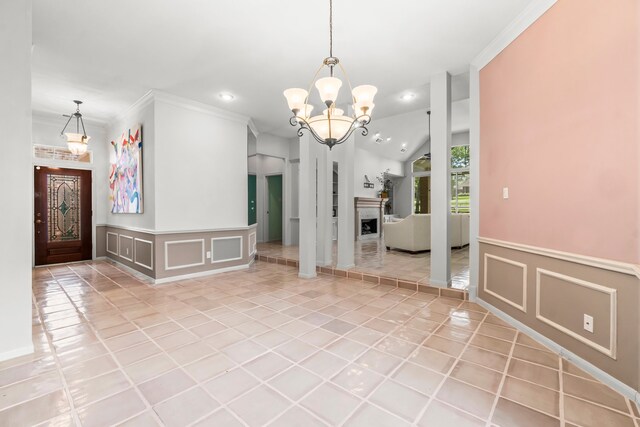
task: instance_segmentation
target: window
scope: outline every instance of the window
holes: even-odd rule
[[[414,177],[414,214],[424,214],[431,213],[430,198],[431,189],[430,184],[430,176],[424,176],[420,177]]]
[[[451,148],[451,168],[453,169],[464,168],[468,168],[470,164],[470,160],[469,145],[465,146],[455,146]]]
[[[470,153],[469,146],[453,146],[451,150],[451,213],[470,213],[469,199],[470,175],[468,170],[470,163]],[[413,162],[412,166],[413,176],[413,213],[418,214],[422,214],[431,213],[431,205],[430,201],[431,191],[431,160],[429,155],[424,155]]]
[[[430,159],[431,158],[426,155],[422,157],[413,162],[412,169],[414,173],[421,172],[430,172],[431,170],[431,163]]]
[[[453,171],[451,174],[451,213],[469,213],[469,180],[470,176],[468,171],[458,172]]]

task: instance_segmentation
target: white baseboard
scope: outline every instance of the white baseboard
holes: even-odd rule
[[[163,284],[176,281],[208,276],[222,273],[235,271],[247,269],[251,266],[252,262],[241,265],[206,271],[188,274],[177,276],[173,276],[160,279],[155,279],[153,284]]]
[[[23,347],[0,353],[0,362],[11,359],[34,353],[34,347],[32,343],[31,345]]]
[[[349,269],[355,268],[355,264],[342,265],[338,264],[336,267],[336,269],[345,270],[351,270]]]
[[[598,368],[594,365],[529,327],[477,297],[475,302],[490,311],[497,317],[503,320],[540,343],[547,347],[564,359],[568,360],[584,371],[621,394],[640,405],[640,393],[636,390]]]
[[[299,278],[308,279],[312,279],[317,277],[317,273],[313,272],[315,273],[308,274],[302,273],[299,272],[298,276]]]

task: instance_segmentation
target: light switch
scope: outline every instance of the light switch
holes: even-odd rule
[[[503,187],[502,192],[503,199],[508,199],[509,197],[509,188],[507,187]]]
[[[211,258],[211,251],[207,251],[206,254],[206,258],[209,259]]]

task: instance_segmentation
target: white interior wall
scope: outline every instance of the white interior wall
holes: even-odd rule
[[[0,127],[3,131],[3,153],[0,157],[0,167],[10,182],[3,189],[3,196],[17,209],[4,208],[0,224],[0,284],[0,361],[33,352],[32,336],[31,281],[32,276],[31,263],[33,219],[33,178],[31,140],[31,53],[32,45],[31,0],[3,0],[0,4],[0,56],[4,64],[0,68],[0,91],[2,98],[0,105]]]
[[[376,179],[377,176],[389,169],[390,174],[398,176],[404,176],[404,166],[402,162],[381,157],[364,149],[355,148],[355,158],[353,171],[354,175],[354,197],[369,197],[373,198],[377,197],[378,193],[382,188]],[[370,181],[376,185],[373,189],[364,188],[365,176],[366,174]]]
[[[247,141],[246,120],[222,117],[204,108],[192,108],[191,103],[156,96],[155,111],[156,174],[155,178],[156,190],[156,231],[178,231],[246,227],[248,218],[247,203]]]

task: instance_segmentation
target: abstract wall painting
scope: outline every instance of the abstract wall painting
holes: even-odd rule
[[[110,200],[112,203],[111,213],[143,213],[142,161],[142,138],[140,124],[135,127],[123,133],[119,140],[111,142],[114,151],[113,152],[111,158],[115,160],[111,163],[109,179],[110,191]]]

